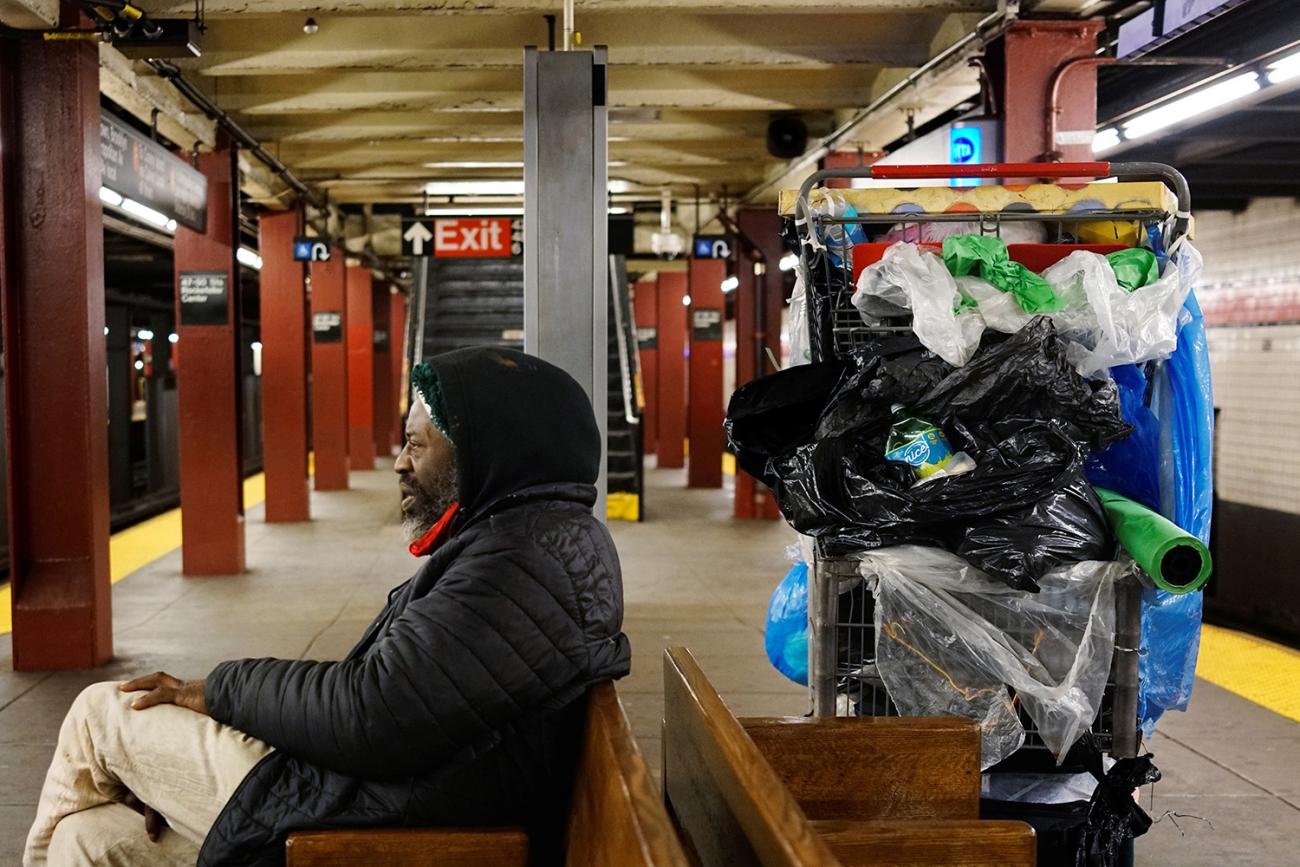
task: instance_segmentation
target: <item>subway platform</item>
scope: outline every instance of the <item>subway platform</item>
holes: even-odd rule
[[[87,684],[162,669],[182,677],[200,677],[220,660],[251,655],[327,659],[343,656],[382,605],[389,589],[412,573],[416,565],[401,542],[393,475],[386,469],[353,474],[350,491],[313,494],[311,523],[267,525],[259,505],[247,512],[248,573],[232,577],[182,579],[177,549],[128,574],[113,590],[115,659],[97,670],[25,674],[12,672],[10,636],[0,635],[0,867],[16,865],[63,714],[74,696]],[[633,671],[617,686],[649,764],[659,772],[663,648],[687,645],[737,715],[801,715],[807,711],[807,692],[778,675],[763,656],[762,637],[768,598],[783,569],[790,532],[781,522],[735,521],[725,491],[686,489],[684,471],[647,471],[647,521],[611,525],[623,563],[626,605],[625,629],[633,644]],[[1295,863],[1293,832],[1300,823],[1300,722],[1202,679],[1187,714],[1169,714],[1148,746],[1164,778],[1140,791],[1141,802],[1157,822],[1137,844],[1138,865],[1277,865]],[[1300,654],[1270,646],[1253,655],[1254,642],[1214,629],[1203,650],[1202,666],[1223,683],[1259,681],[1261,664],[1280,689],[1254,696],[1294,717]],[[169,533],[165,521],[152,532]]]

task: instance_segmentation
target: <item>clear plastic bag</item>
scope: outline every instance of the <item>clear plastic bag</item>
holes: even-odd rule
[[[860,555],[860,574],[874,585],[877,668],[892,700],[904,716],[950,715],[971,718],[981,724],[981,769],[993,766],[1019,749],[1026,738],[1017,707],[1022,706],[1058,762],[1097,717],[1113,655],[1115,628],[1115,584],[1132,570],[1129,562],[1086,561],[1053,571],[1042,577],[1038,594],[1018,591],[979,572],[957,556],[936,548],[902,545]]]
[[[1077,251],[1044,271],[1044,275],[1062,297],[1076,297],[1081,290],[1086,295],[1087,307],[1091,314],[1088,333],[1077,333],[1077,323],[1059,322],[1065,338],[1074,342],[1067,353],[1079,371],[1086,376],[1104,375],[1107,368],[1167,357],[1176,349],[1179,315],[1185,300],[1200,272],[1202,263],[1200,255],[1190,244],[1184,244],[1156,282],[1130,291],[1120,286],[1110,262],[1105,257],[1086,251]]]
[[[961,307],[962,298],[957,285],[941,258],[910,243],[899,243],[888,247],[881,260],[862,270],[852,301],[868,324],[874,324],[876,317],[894,312],[891,308],[913,311],[912,329],[923,345],[955,367],[962,367],[978,349],[985,324],[975,310]]]
[[[1091,377],[1106,377],[1108,368],[1168,357],[1176,347],[1181,308],[1203,265],[1199,252],[1185,242],[1158,281],[1130,291],[1120,286],[1111,263],[1103,256],[1087,251],[1076,251],[1047,269],[1043,275],[1062,302],[1062,308],[1048,314],[1066,345],[1067,358],[1081,374]],[[1002,291],[978,276],[956,277],[957,288],[974,303],[988,330],[1012,334],[1027,325],[1034,315],[1023,310],[1012,295]]]

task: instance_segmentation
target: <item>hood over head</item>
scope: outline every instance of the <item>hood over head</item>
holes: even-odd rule
[[[454,445],[460,476],[460,507],[470,518],[502,498],[530,487],[548,484],[596,484],[603,453],[599,431],[590,400],[576,380],[555,365],[516,350],[493,347],[475,347],[436,355],[425,362],[436,378],[449,439]],[[412,382],[420,382],[413,370]]]

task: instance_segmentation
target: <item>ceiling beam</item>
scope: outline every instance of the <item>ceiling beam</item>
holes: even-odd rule
[[[516,47],[406,49],[358,46],[334,50],[294,49],[259,52],[237,51],[205,51],[200,67],[206,76],[274,75],[334,71],[432,71],[452,69],[519,70],[522,66],[522,51]],[[796,44],[733,46],[610,46],[609,63],[621,69],[632,67],[676,67],[756,69],[771,67],[820,71],[840,66],[919,66],[928,58],[924,46],[900,41],[876,45],[802,45]]]
[[[59,0],[0,0],[0,24],[17,29],[40,29],[56,26],[59,18]]]
[[[306,15],[363,15],[369,13],[399,13],[413,15],[503,14],[555,14],[559,6],[558,2],[543,0],[206,0],[206,14],[209,19],[237,16],[261,16],[291,13]],[[578,13],[579,26],[587,12],[637,12],[742,13],[746,11],[797,11],[801,14],[827,14],[842,15],[853,12],[988,12],[998,7],[998,0],[833,0],[809,0],[805,5],[793,0],[582,0]],[[156,15],[189,16],[193,11],[193,3],[185,0],[143,0],[142,5]]]

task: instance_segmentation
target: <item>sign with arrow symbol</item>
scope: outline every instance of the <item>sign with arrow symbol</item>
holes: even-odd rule
[[[432,252],[430,242],[434,238],[433,234],[424,221],[414,219],[404,230],[402,234],[403,246],[403,254],[416,257],[427,256]]]

